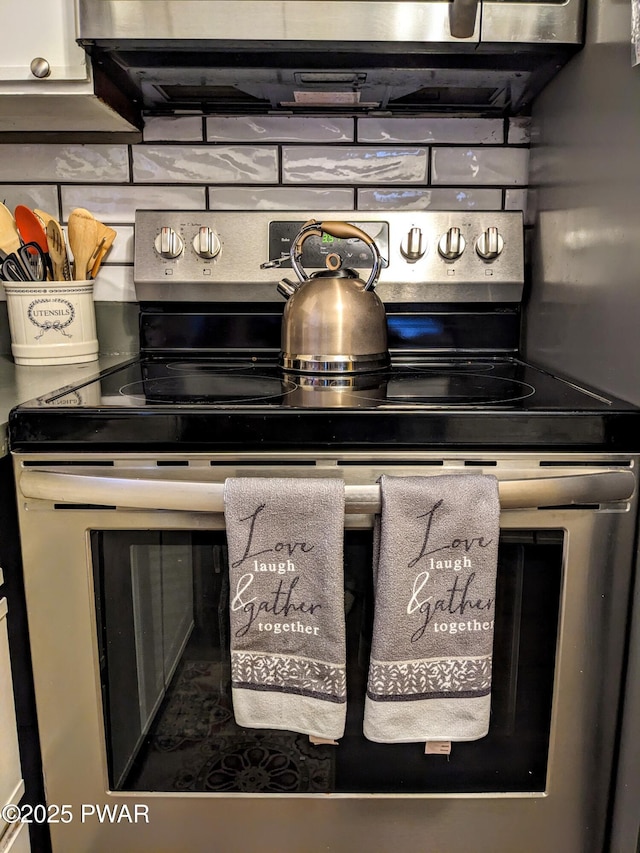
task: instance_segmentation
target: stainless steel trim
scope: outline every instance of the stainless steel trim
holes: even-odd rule
[[[389,363],[388,353],[382,352],[364,356],[352,355],[332,355],[328,357],[306,354],[298,354],[284,353],[279,360],[284,370],[315,373],[319,371],[323,373],[349,373],[371,371],[387,367]]]
[[[161,40],[166,44],[183,40],[312,42],[316,41],[383,42],[415,43],[428,42],[473,44],[477,42],[558,43],[581,43],[584,0],[568,0],[564,3],[518,2],[483,2],[481,15],[477,15],[471,35],[467,38],[459,38],[452,34],[449,3],[440,0],[362,3],[357,0],[341,0],[338,14],[329,14],[327,4],[300,0],[242,0],[240,15],[237,0],[79,0],[79,38],[91,40]]]
[[[219,513],[224,511],[224,483],[132,478],[105,475],[91,476],[33,470],[23,470],[20,474],[20,490],[24,497],[63,503],[115,506],[126,508]],[[571,475],[518,480],[503,480],[498,483],[502,510],[616,502],[629,499],[634,494],[635,476],[630,469]],[[347,513],[372,514],[380,511],[380,487],[375,485],[345,485],[345,509]]]
[[[79,0],[79,38],[93,40],[162,40],[165,44],[182,40],[248,41],[323,42],[461,42],[451,34],[449,24],[449,3],[438,0],[427,2],[379,2],[364,4],[358,0],[342,0],[330,10],[326,3],[302,0],[228,0]],[[479,19],[470,38],[464,39],[465,43],[479,42]]]
[[[483,2],[482,9],[481,42],[532,44],[581,44],[584,14],[584,0],[567,0],[563,3],[513,2]]]
[[[166,44],[183,40],[287,41],[414,42],[471,43],[478,42],[559,43],[572,44],[581,42],[584,0],[568,0],[564,3],[526,3],[484,2],[470,37],[461,39],[452,34],[455,24],[450,22],[450,4],[439,0],[420,2],[380,2],[363,4],[354,0],[332,3],[330,13],[322,0],[243,0],[239,16],[237,0],[92,0],[79,0],[79,38],[92,40],[135,39],[141,41],[160,39]]]
[[[524,278],[523,213],[516,211],[322,211],[322,218],[355,223],[365,229],[364,223],[388,224],[388,265],[381,270],[376,290],[381,299],[388,302],[520,302]],[[282,305],[282,297],[276,290],[283,271],[260,268],[270,256],[269,223],[274,221],[302,223],[319,215],[313,211],[255,211],[251,213],[251,239],[247,239],[247,213],[235,211],[197,211],[137,210],[135,225],[134,283],[139,301],[261,301]],[[497,227],[504,240],[504,250],[492,263],[489,277],[486,263],[471,249],[478,237],[490,227]],[[171,227],[184,241],[185,252],[176,259],[162,259],[154,249],[155,240],[162,227]],[[217,234],[221,244],[221,252],[212,260],[198,258],[192,250],[192,240],[201,227],[208,227]],[[437,248],[440,237],[453,227],[457,227],[468,248],[453,262],[443,259]],[[417,260],[409,262],[402,252],[403,240],[414,226],[422,230],[424,254]]]

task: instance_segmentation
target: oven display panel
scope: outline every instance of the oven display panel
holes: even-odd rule
[[[301,262],[304,269],[326,269],[326,257],[331,254],[338,254],[342,259],[342,266],[368,269],[372,268],[372,253],[363,242],[356,238],[342,239],[324,233],[321,237],[311,236],[304,243]],[[282,268],[291,268],[289,257],[292,243],[305,222],[301,221],[271,221],[269,225],[269,257],[273,259],[278,258],[287,258],[281,264]],[[389,227],[387,222],[349,221],[374,239],[383,259],[388,259],[389,241]]]

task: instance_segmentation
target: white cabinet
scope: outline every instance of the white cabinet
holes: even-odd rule
[[[5,0],[6,4],[2,20],[3,42],[0,54],[0,81],[38,81],[37,74],[46,72],[47,66],[42,62],[34,65],[35,75],[31,68],[32,62],[39,58],[48,64],[49,75],[44,77],[51,82],[67,80],[88,81],[86,53],[76,42],[76,12],[74,0]]]
[[[17,734],[17,729],[7,630],[7,598],[0,598],[0,806],[17,803],[24,793]],[[0,816],[0,839],[7,839],[14,834],[11,827]],[[2,850],[4,842],[0,842],[0,850]]]
[[[3,0],[2,31],[2,48],[0,52],[0,132],[5,140],[8,133],[118,133],[130,135],[132,141],[140,138],[140,131],[96,93],[90,61],[84,50],[76,43],[77,25],[77,0]],[[120,93],[110,92],[109,101],[117,98],[121,109],[125,102]]]

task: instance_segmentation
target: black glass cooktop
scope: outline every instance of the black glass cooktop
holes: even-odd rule
[[[397,365],[386,370],[354,376],[323,376],[298,374],[281,370],[277,365],[239,362],[217,365],[206,362],[171,361],[161,364],[153,363],[141,365],[141,378],[121,385],[117,392],[124,400],[133,399],[147,405],[162,403],[175,405],[204,404],[216,406],[347,407],[475,406],[515,403],[535,395],[534,387],[518,377],[513,365],[495,362],[441,361],[437,363]]]
[[[18,407],[10,416],[10,435],[13,447],[36,444],[58,446],[80,441],[105,445],[183,445],[189,447],[254,445],[262,447],[312,443],[318,446],[340,443],[348,446],[399,443],[419,446],[424,441],[440,443],[522,445],[607,446],[628,441],[631,420],[637,425],[638,410],[630,404],[572,384],[515,358],[426,358],[396,361],[388,369],[360,375],[310,375],[285,372],[275,361],[246,358],[137,360],[106,372],[78,386],[63,388]]]

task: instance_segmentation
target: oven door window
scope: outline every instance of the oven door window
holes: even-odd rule
[[[347,666],[348,706],[346,731],[338,746],[312,745],[307,736],[281,731],[242,729],[235,724],[231,699],[226,545],[224,532],[93,531],[92,546],[101,679],[110,787],[120,791],[283,793],[473,793],[545,791],[563,556],[563,532],[504,531],[500,539],[495,626],[490,734],[481,740],[453,744],[450,756],[425,755],[419,744],[376,744],[363,738],[362,724],[373,615],[371,531],[345,531],[345,606],[347,617]]]

